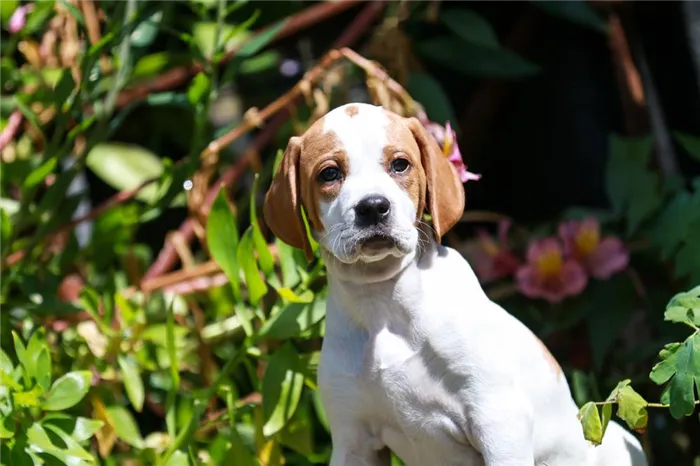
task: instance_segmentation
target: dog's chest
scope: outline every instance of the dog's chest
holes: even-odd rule
[[[368,420],[376,436],[408,464],[426,464],[465,465],[478,464],[476,454],[467,442],[463,428],[465,424],[463,409],[456,397],[446,388],[421,349],[417,348],[415,344],[385,328],[370,337],[363,355],[365,369],[358,381],[360,393],[364,393],[363,406],[368,409]],[[466,461],[473,456],[474,462]]]

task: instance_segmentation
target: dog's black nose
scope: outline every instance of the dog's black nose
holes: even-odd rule
[[[355,207],[356,219],[356,223],[360,226],[365,227],[379,224],[387,218],[389,214],[391,205],[389,201],[386,197],[378,195],[372,195],[361,200]]]

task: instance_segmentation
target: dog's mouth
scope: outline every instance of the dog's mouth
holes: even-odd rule
[[[396,246],[396,241],[393,237],[383,234],[374,234],[359,242],[359,246],[364,250],[376,251],[393,248]]]

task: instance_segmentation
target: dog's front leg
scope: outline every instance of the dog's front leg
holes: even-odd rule
[[[377,444],[377,440],[371,437],[364,426],[359,423],[354,423],[350,421],[341,426],[337,425],[331,425],[332,447],[332,451],[331,460],[328,466],[390,466],[390,455],[388,450]]]
[[[534,452],[534,413],[529,401],[516,390],[497,390],[485,395],[479,396],[477,405],[472,404],[471,411],[472,415],[471,440],[476,448],[482,455],[485,466],[531,466],[535,465]]]

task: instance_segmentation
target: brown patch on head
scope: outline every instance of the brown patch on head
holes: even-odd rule
[[[421,160],[421,152],[412,133],[399,116],[390,112],[386,112],[390,122],[387,128],[387,144],[383,150],[385,170],[408,194],[416,208],[417,221],[421,218],[425,208],[426,190],[426,176]],[[392,162],[398,159],[406,159],[410,165],[405,171],[398,173],[392,169]]]
[[[539,338],[535,337],[536,341],[538,342],[542,349],[545,357],[550,366],[553,370],[557,376],[557,378],[561,377],[563,374],[561,367],[555,357],[554,357],[546,346]]]
[[[427,131],[416,117],[403,119],[405,125],[410,131],[420,151],[421,163],[425,173],[426,185],[426,204],[432,218],[432,224],[436,241],[440,242],[443,235],[457,223],[462,216],[465,204],[464,187],[453,165],[443,153],[437,142]]]
[[[352,118],[353,117],[359,113],[359,110],[357,106],[353,105],[346,106],[345,111],[345,112],[348,116]]]
[[[273,233],[286,243],[305,251],[308,259],[311,259],[311,249],[305,230],[301,212],[303,205],[310,228],[321,233],[324,229],[320,217],[320,201],[331,202],[338,194],[344,177],[348,172],[347,159],[338,136],[332,131],[323,132],[324,119],[320,118],[301,137],[291,137],[281,163],[266,196],[264,208],[264,215],[267,223]],[[319,180],[319,174],[327,167],[334,167],[340,170],[341,179],[330,183]]]

